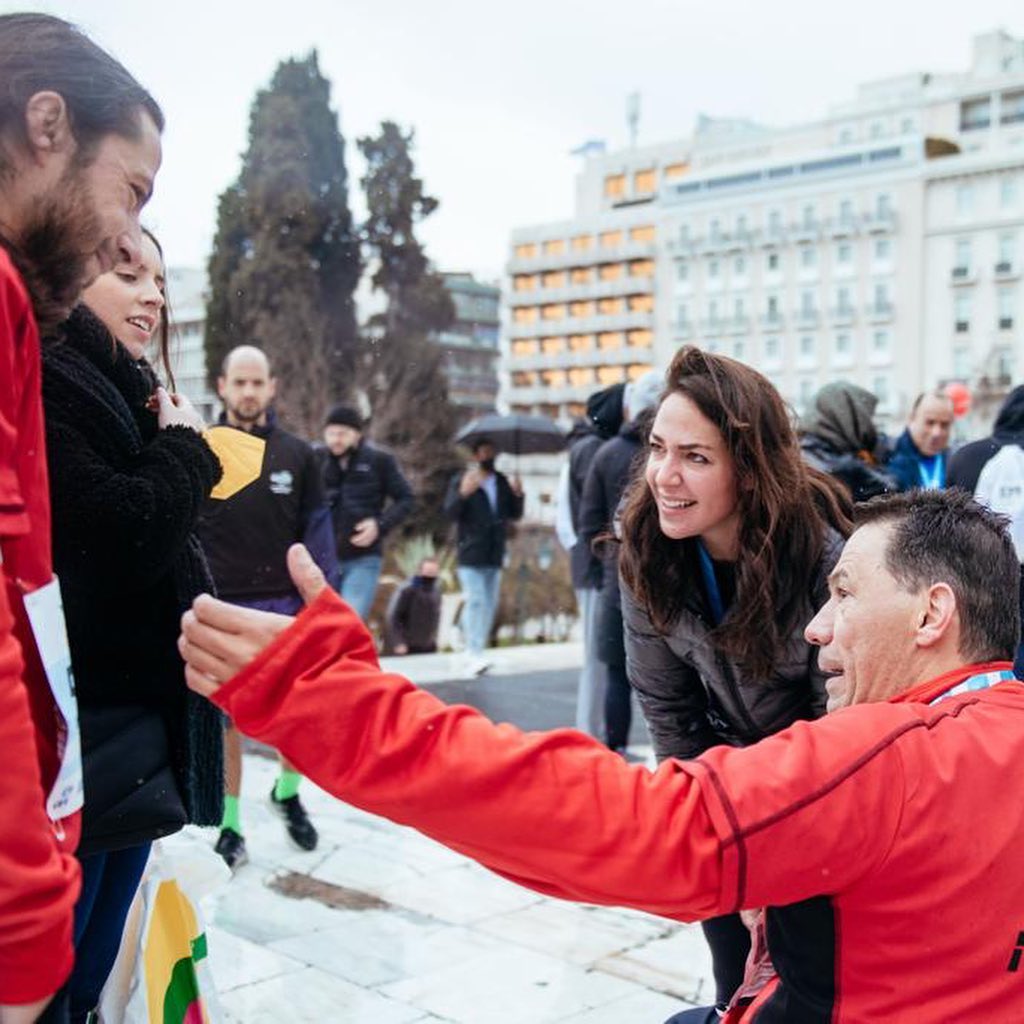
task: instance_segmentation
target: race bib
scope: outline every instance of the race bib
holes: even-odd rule
[[[58,740],[59,770],[46,802],[47,813],[54,822],[82,808],[84,796],[78,711],[61,595],[56,576],[50,583],[26,595],[24,603],[40,657],[63,725]]]

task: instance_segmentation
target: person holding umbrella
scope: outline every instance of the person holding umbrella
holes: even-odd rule
[[[457,524],[457,572],[466,600],[463,613],[463,630],[466,640],[467,668],[470,675],[483,675],[491,666],[484,655],[497,607],[508,524],[521,518],[523,511],[523,489],[517,473],[511,481],[495,468],[496,446],[490,438],[478,435],[469,442],[474,461],[463,473],[455,475],[450,482],[444,504],[445,515]]]

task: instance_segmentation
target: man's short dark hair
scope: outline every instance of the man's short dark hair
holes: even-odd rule
[[[888,526],[890,534],[885,556],[887,570],[911,594],[936,583],[947,583],[954,593],[960,618],[960,654],[968,661],[1013,660],[1020,636],[1020,615],[1019,606],[1020,564],[1007,530],[1007,520],[974,500],[970,494],[955,488],[948,490],[913,490],[894,495],[881,496],[856,506],[855,529],[870,524]]]
[[[140,110],[148,113],[159,131],[163,130],[164,118],[160,107],[152,97],[120,63],[71,25],[59,18],[37,13],[21,13],[0,16],[0,140],[6,145],[12,143],[27,144],[25,114],[28,100],[38,92],[51,91],[59,94],[65,101],[74,138],[85,155],[105,136],[113,134],[136,140],[141,129]],[[0,152],[0,171],[8,166],[7,156]]]

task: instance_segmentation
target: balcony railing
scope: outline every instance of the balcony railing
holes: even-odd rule
[[[794,313],[794,321],[796,325],[801,328],[812,328],[818,325],[820,317],[819,311],[815,309],[801,308]]]
[[[886,209],[874,211],[863,216],[862,221],[865,230],[871,233],[891,232],[895,230],[897,222],[896,212]]]
[[[852,323],[856,317],[856,309],[851,305],[841,305],[830,309],[830,319],[833,324],[844,325]]]
[[[869,321],[877,322],[892,319],[894,312],[894,308],[892,303],[887,301],[881,301],[868,304],[865,310],[865,315]]]
[[[1014,265],[1013,261],[1007,260],[1001,260],[995,266],[994,271],[996,278],[1004,280],[1019,276],[1019,269]]]
[[[951,279],[953,284],[962,284],[971,283],[974,279],[973,268],[963,265],[953,266],[951,273]]]
[[[784,325],[784,318],[779,312],[769,312],[760,316],[759,321],[762,328],[766,330],[782,330]]]

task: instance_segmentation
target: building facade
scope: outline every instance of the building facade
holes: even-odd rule
[[[470,273],[441,273],[443,281],[452,298],[455,309],[455,322],[445,331],[436,333],[431,339],[442,348],[444,356],[444,367],[449,389],[449,398],[458,409],[460,425],[478,416],[495,411],[499,387],[498,362],[500,357],[499,336],[500,290],[498,286],[479,282]]]
[[[167,291],[171,324],[170,339],[171,362],[177,390],[186,395],[208,423],[214,422],[219,414],[221,406],[216,394],[210,390],[207,384],[204,343],[207,279],[204,271],[194,268],[171,268],[167,272]]]
[[[863,85],[854,99],[820,120],[783,129],[768,129],[750,122],[701,119],[690,139],[588,157],[577,182],[576,214],[566,221],[520,229],[512,234],[505,305],[506,401],[514,409],[546,413],[564,420],[579,414],[589,392],[667,363],[679,345],[694,344],[747,361],[765,373],[799,412],[829,380],[849,379],[876,392],[882,425],[897,426],[918,392],[954,379],[966,382],[977,395],[977,417],[985,417],[1023,370],[1021,246],[1024,241],[1024,41],[997,32],[975,38],[971,67],[959,74],[912,74]]]

